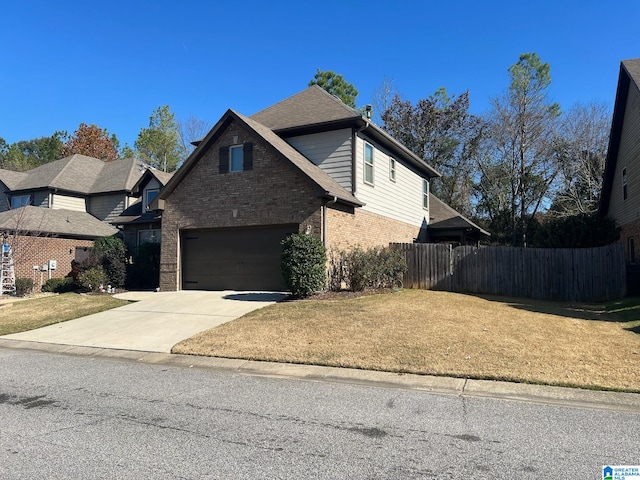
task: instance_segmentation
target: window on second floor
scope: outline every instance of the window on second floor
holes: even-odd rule
[[[368,184],[373,185],[374,181],[374,149],[372,145],[365,143],[364,146],[364,182]]]
[[[396,181],[396,163],[395,159],[390,157],[389,160],[389,176],[391,181],[394,182]]]
[[[151,203],[158,194],[159,193],[159,189],[150,189],[146,191],[145,208],[148,209]]]
[[[244,144],[234,145],[226,147],[221,147],[219,150],[219,173],[223,174],[230,172],[239,172],[253,169],[253,143],[242,143]]]
[[[623,194],[623,198],[625,201],[628,197],[627,180],[627,169],[623,167],[622,174],[622,184]]]
[[[12,196],[10,202],[10,208],[13,209],[22,208],[20,207],[26,206],[31,204],[31,196],[29,195],[15,195],[17,196]]]
[[[423,208],[428,210],[429,208],[429,182],[427,179],[423,179],[423,196],[422,194],[423,201],[422,199]]]

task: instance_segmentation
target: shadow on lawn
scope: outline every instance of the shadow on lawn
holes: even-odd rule
[[[509,298],[484,295],[475,295],[489,301],[500,302],[515,308],[532,312],[585,320],[634,324],[640,321],[640,298],[630,298],[599,304],[572,304],[564,302],[556,302],[537,300]],[[640,325],[633,325],[625,329],[640,335]]]

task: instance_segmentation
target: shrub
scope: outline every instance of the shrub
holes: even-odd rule
[[[101,266],[96,266],[81,272],[78,277],[78,282],[82,288],[88,291],[95,291],[99,290],[101,286],[106,289],[109,279],[104,268]]]
[[[15,289],[16,296],[22,297],[32,292],[34,285],[34,281],[29,278],[15,278],[15,285],[16,291]]]
[[[77,266],[80,273],[101,266],[108,277],[104,285],[110,284],[117,287],[123,287],[126,280],[126,247],[123,241],[119,238],[114,236],[110,237],[105,237],[95,240],[90,256]]]
[[[330,288],[335,291],[341,290],[343,286],[353,291],[361,291],[367,288],[391,288],[401,283],[403,275],[407,268],[405,259],[400,251],[390,248],[376,247],[365,251],[360,247],[356,247],[349,251],[339,251],[331,253],[329,280]]]
[[[320,239],[312,235],[298,234],[292,234],[280,243],[283,248],[281,260],[282,273],[287,287],[295,297],[305,298],[326,287],[326,250]]]
[[[75,290],[77,287],[77,285],[72,277],[67,277],[63,278],[55,278],[49,279],[42,285],[41,290],[42,292],[63,293],[69,292]]]

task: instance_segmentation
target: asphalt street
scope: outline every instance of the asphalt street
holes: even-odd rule
[[[601,478],[602,464],[639,464],[640,413],[454,395],[436,394],[413,390],[242,374],[187,366],[61,354],[0,347],[0,479],[178,478],[189,479],[319,478],[324,479],[405,479],[409,478],[478,479]]]

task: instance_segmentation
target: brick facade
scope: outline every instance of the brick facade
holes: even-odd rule
[[[356,246],[367,248],[381,246],[387,246],[391,243],[412,243],[418,236],[421,228],[366,211],[360,208],[351,211],[328,207],[327,212],[327,226],[326,243],[327,251],[336,250],[347,250]]]
[[[310,229],[313,235],[322,236],[322,201],[307,180],[288,162],[262,143],[252,132],[236,122],[232,122],[195,164],[165,201],[165,207],[162,218],[162,240],[160,274],[160,286],[162,291],[173,291],[181,289],[180,262],[180,231],[192,229],[247,227],[285,224],[299,224],[301,232]],[[219,148],[253,142],[253,169],[241,172],[219,173]]]
[[[7,239],[12,246],[14,262],[14,270],[16,278],[29,278],[34,280],[34,290],[39,291],[41,285],[49,278],[63,278],[71,272],[71,263],[76,257],[76,247],[83,251],[93,246],[93,240],[82,240],[47,237],[25,236],[17,236]],[[34,271],[33,267],[37,265],[41,267],[49,262],[49,260],[56,260],[57,264],[56,270],[50,271]]]
[[[626,258],[628,263],[640,263],[640,218],[634,221],[624,225],[621,227],[620,242],[624,243]],[[633,239],[635,254],[635,259],[631,259],[630,244],[630,239]]]

